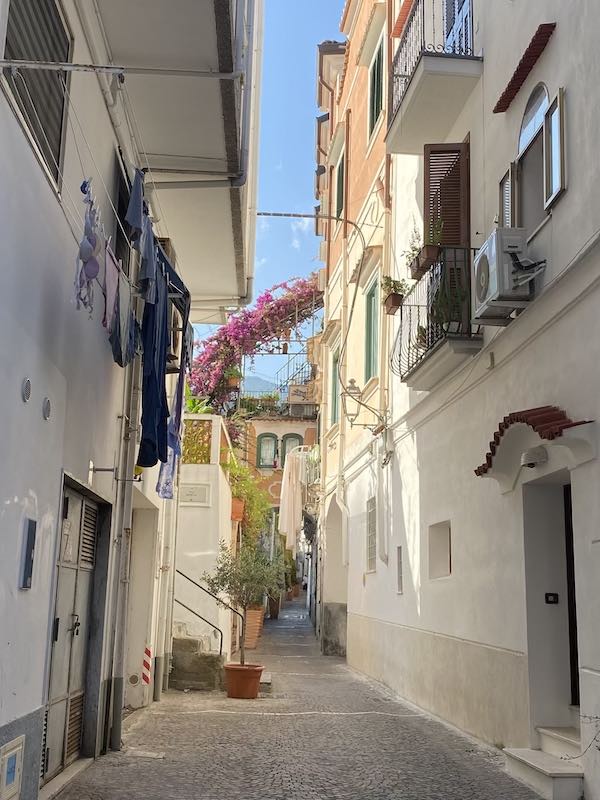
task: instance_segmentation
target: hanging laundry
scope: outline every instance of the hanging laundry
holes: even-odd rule
[[[86,206],[84,221],[84,234],[79,246],[76,262],[76,271],[74,285],[74,298],[77,309],[85,308],[92,316],[94,296],[94,282],[97,278],[100,271],[103,247],[105,243],[104,235],[100,225],[100,213],[96,206],[91,189],[91,178],[83,182],[80,188],[83,195]]]
[[[142,410],[141,426],[142,432],[137,464],[141,467],[152,467],[159,461],[163,462],[167,461],[168,452],[167,437],[167,422],[169,414],[165,382],[168,344],[168,281],[165,269],[161,265],[157,268],[156,283],[156,303],[145,302],[141,333],[143,352]]]
[[[119,271],[116,298],[114,307],[113,322],[109,338],[115,362],[122,367],[127,366],[134,358],[137,348],[137,325],[132,308],[132,294],[129,280]]]
[[[148,214],[144,213],[142,228],[142,233],[140,238],[139,247],[141,258],[141,265],[138,275],[138,279],[142,296],[148,303],[156,303],[156,282],[157,260],[157,247],[155,238],[152,227],[152,223]]]
[[[112,331],[119,281],[119,276],[121,272],[120,266],[111,248],[108,245],[106,249],[105,268],[105,311],[103,319],[103,326],[110,332]]]
[[[139,241],[142,233],[143,227],[144,197],[144,174],[140,169],[136,169],[125,220],[129,225],[131,230],[130,239],[133,243]]]

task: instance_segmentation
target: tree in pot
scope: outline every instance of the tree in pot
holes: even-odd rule
[[[271,563],[265,553],[253,543],[244,542],[239,552],[234,554],[225,542],[221,542],[216,564],[213,572],[204,574],[203,578],[209,591],[216,595],[225,594],[230,603],[240,608],[243,615],[243,622],[240,643],[240,664],[230,663],[225,665],[227,693],[230,698],[255,699],[258,693],[263,666],[254,664],[245,664],[245,635],[248,611],[251,605],[262,601],[263,596],[281,590],[280,578],[282,567],[277,560]]]

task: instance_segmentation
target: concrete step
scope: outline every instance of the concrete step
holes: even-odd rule
[[[579,756],[581,753],[580,729],[573,727],[538,727],[537,730],[540,737],[541,750],[549,754],[560,758],[566,756],[571,758]]]
[[[268,694],[272,692],[272,677],[270,672],[263,671],[260,681],[259,691],[262,693],[266,693]]]
[[[574,762],[560,759],[540,750],[505,748],[505,752],[507,773],[526,784],[535,790],[546,800],[581,800],[583,792],[583,768]]]

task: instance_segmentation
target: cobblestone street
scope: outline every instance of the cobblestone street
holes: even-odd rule
[[[60,800],[356,800],[533,800],[537,796],[504,774],[501,757],[401,703],[374,684],[348,670],[343,660],[321,656],[304,609],[298,601],[287,605],[279,621],[266,622],[262,645],[251,659],[264,663],[272,675],[273,692],[256,701],[227,700],[222,694],[171,693],[145,711],[133,715],[128,722],[124,751],[107,755],[88,768],[60,794]]]

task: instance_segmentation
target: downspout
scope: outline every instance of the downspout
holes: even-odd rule
[[[348,258],[348,241],[349,193],[351,164],[350,151],[350,140],[351,109],[346,110],[345,129],[344,158],[345,159],[344,190],[343,255],[342,299],[341,312],[341,325],[342,337],[349,337],[348,320],[348,289],[349,281]],[[343,412],[340,417],[339,442],[339,455],[336,497],[343,512],[346,508],[345,497],[344,465],[346,442],[346,429],[347,421]],[[347,386],[347,368],[348,346],[343,348],[343,359],[339,365],[340,381],[341,386]],[[346,532],[343,527],[342,553],[344,566],[348,563]]]
[[[132,386],[129,395],[129,406],[126,413],[127,426],[124,438],[126,443],[122,450],[119,468],[119,478],[124,484],[122,495],[122,515],[119,528],[118,586],[113,661],[113,703],[110,747],[114,750],[120,750],[121,746],[124,694],[126,647],[130,560],[131,534],[133,514],[133,484],[130,477],[134,475],[137,442],[135,433],[139,416],[140,378],[141,364],[138,356],[130,368]]]

